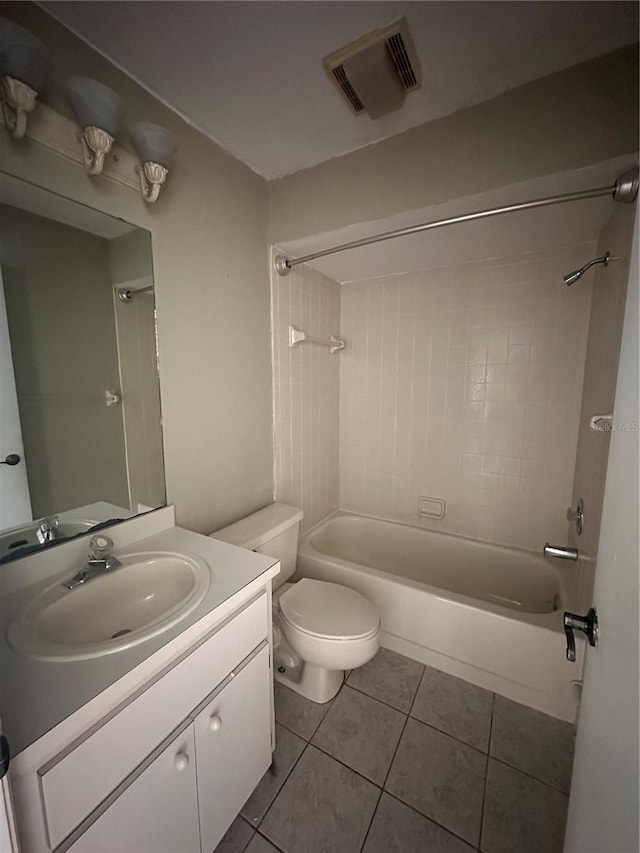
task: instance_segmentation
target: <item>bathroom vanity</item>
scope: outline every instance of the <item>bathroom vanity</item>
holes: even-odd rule
[[[116,650],[105,653],[92,645],[84,656],[80,645],[57,655],[50,647],[40,655],[34,646],[25,654],[6,640],[10,629],[42,592],[73,574],[86,555],[88,539],[66,544],[33,558],[30,584],[21,582],[15,569],[3,578],[2,639],[3,696],[0,714],[13,751],[9,775],[21,852],[111,853],[212,852],[270,764],[274,740],[271,646],[271,580],[280,570],[277,561],[174,527],[171,507],[121,524],[109,531],[116,556],[156,553],[183,555],[207,565],[211,575],[207,590],[197,605],[163,631],[126,645],[126,637],[116,638]],[[108,584],[109,577],[92,580],[90,584]],[[11,566],[26,566],[26,559]]]

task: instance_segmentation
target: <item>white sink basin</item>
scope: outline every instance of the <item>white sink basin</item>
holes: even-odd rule
[[[119,556],[122,566],[109,573],[97,577],[70,590],[59,580],[34,598],[8,628],[8,640],[13,649],[29,656],[45,660],[78,660],[100,656],[123,650],[158,634],[175,624],[195,609],[205,596],[211,581],[211,573],[206,563],[197,557],[165,552],[147,552]]]

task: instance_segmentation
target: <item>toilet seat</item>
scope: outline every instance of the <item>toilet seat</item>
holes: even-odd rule
[[[364,640],[373,636],[380,630],[380,623],[378,614],[368,600],[358,592],[342,585],[303,578],[280,596],[278,602],[281,615],[295,630],[310,637],[327,640],[350,641]]]

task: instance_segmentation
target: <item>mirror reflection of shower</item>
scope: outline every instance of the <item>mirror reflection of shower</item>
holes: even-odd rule
[[[570,272],[563,276],[563,280],[567,286],[571,286],[581,278],[588,269],[597,264],[603,264],[606,268],[611,260],[618,260],[618,257],[612,257],[608,251],[603,256],[593,259],[582,267]]]

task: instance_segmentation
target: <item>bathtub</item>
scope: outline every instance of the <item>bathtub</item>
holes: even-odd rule
[[[562,622],[564,591],[561,569],[533,553],[339,511],[300,538],[296,575],[344,584],[363,593],[377,608],[382,622],[382,645],[414,659],[563,720],[575,721],[578,697],[574,682],[582,677],[585,644],[576,636],[576,664],[569,663],[565,656],[565,639]]]

